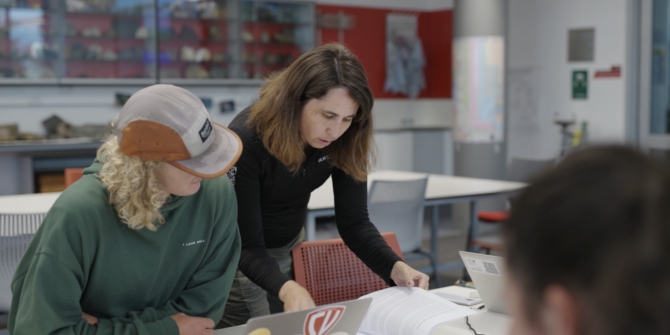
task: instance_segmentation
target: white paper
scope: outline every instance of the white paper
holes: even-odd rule
[[[370,335],[428,335],[436,325],[465,317],[477,312],[470,309],[453,303],[422,289],[402,287],[393,287],[366,295],[360,298],[372,297],[373,300],[358,332]]]

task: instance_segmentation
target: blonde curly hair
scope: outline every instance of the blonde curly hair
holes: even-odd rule
[[[98,175],[103,184],[107,187],[110,195],[109,203],[113,205],[122,221],[132,229],[139,229],[146,228],[152,231],[156,231],[158,226],[162,225],[165,221],[159,210],[170,197],[154,173],[154,169],[165,163],[154,161],[142,161],[137,158],[129,157],[122,153],[119,147],[117,136],[110,136],[99,149],[97,153],[99,161],[103,164]]]

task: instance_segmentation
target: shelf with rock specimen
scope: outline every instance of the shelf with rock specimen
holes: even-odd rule
[[[101,16],[109,18],[110,17],[124,17],[137,18],[139,19],[144,17],[141,13],[134,14],[128,13],[121,13],[99,12],[75,12],[67,11],[63,13],[66,17],[73,16]]]
[[[226,45],[230,43],[234,43],[234,41],[230,40],[208,39],[191,40],[177,39],[160,39],[160,43],[173,43],[173,42],[182,44],[186,42],[187,43],[204,44],[217,43],[221,44]]]
[[[8,0],[20,4],[0,7],[0,22],[5,18],[5,25],[0,24],[0,79],[0,85],[11,85],[18,79],[52,78],[56,76],[55,82],[85,83],[87,77],[94,83],[116,78],[143,78],[136,83],[145,83],[153,79],[156,83],[169,78],[204,83],[213,79],[226,79],[217,83],[230,82],[262,77],[287,65],[314,46],[315,12],[314,2],[274,2],[258,0],[163,0],[159,1],[125,0]],[[30,27],[12,25],[11,11],[20,7],[22,16],[30,8]],[[118,82],[123,85],[131,84],[132,80],[125,79]]]
[[[303,23],[299,22],[271,22],[249,21],[241,21],[243,25],[244,24],[250,24],[260,26],[275,26],[290,27],[303,26],[307,26],[312,25],[312,23],[306,22]]]
[[[67,42],[80,40],[85,41],[116,41],[145,42],[148,40],[143,38],[125,37],[117,37],[103,36],[99,37],[89,36],[66,36],[64,37]],[[45,38],[52,39],[56,39],[60,36],[53,34],[44,35]]]
[[[152,64],[153,62],[148,63],[142,60],[115,60],[93,59],[82,59],[84,60],[76,59],[66,59],[65,61],[71,63],[69,62],[84,63],[104,63],[108,64],[121,63],[131,63],[148,64]]]
[[[231,23],[235,21],[236,20],[226,19],[213,19],[191,18],[182,18],[168,17],[164,20],[169,20],[175,22],[196,23],[204,23],[202,22],[209,23]]]

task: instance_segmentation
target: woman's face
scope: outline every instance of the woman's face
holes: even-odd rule
[[[166,192],[173,195],[180,196],[187,196],[195,194],[199,189],[202,178],[190,174],[167,163],[161,165],[153,171]]]
[[[355,116],[359,106],[349,95],[347,88],[333,88],[328,91],[326,95],[319,99],[310,99],[304,106],[301,113],[300,125],[301,137],[304,144],[319,149],[326,147],[332,142],[338,139],[350,126]]]

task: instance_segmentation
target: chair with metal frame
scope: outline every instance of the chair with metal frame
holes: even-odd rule
[[[317,306],[348,300],[356,299],[366,294],[389,287],[383,280],[371,270],[344,244],[343,239],[338,239],[303,242],[292,250],[292,255],[294,267],[295,281],[302,286],[309,292]],[[398,241],[393,233],[383,233],[382,235],[393,251],[402,258],[402,254],[398,245]]]
[[[11,303],[12,298],[11,287],[11,281],[18,264],[27,249],[46,214],[41,212],[40,214],[0,214],[0,314],[8,313]]]
[[[368,193],[368,210],[370,219],[380,232],[395,232],[402,254],[406,259],[415,255],[428,258],[431,264],[432,272],[437,288],[442,287],[437,269],[437,261],[432,254],[422,250],[424,205],[427,182],[427,177],[409,180],[374,180]]]
[[[529,182],[534,177],[543,172],[553,167],[556,163],[556,159],[541,160],[521,158],[512,158],[506,174],[505,180],[519,182]],[[477,235],[468,241],[471,251],[485,251],[488,255],[493,250],[502,251],[502,244],[497,228],[489,228],[487,233]],[[509,211],[486,211],[478,213],[479,225],[497,226],[509,217]]]

